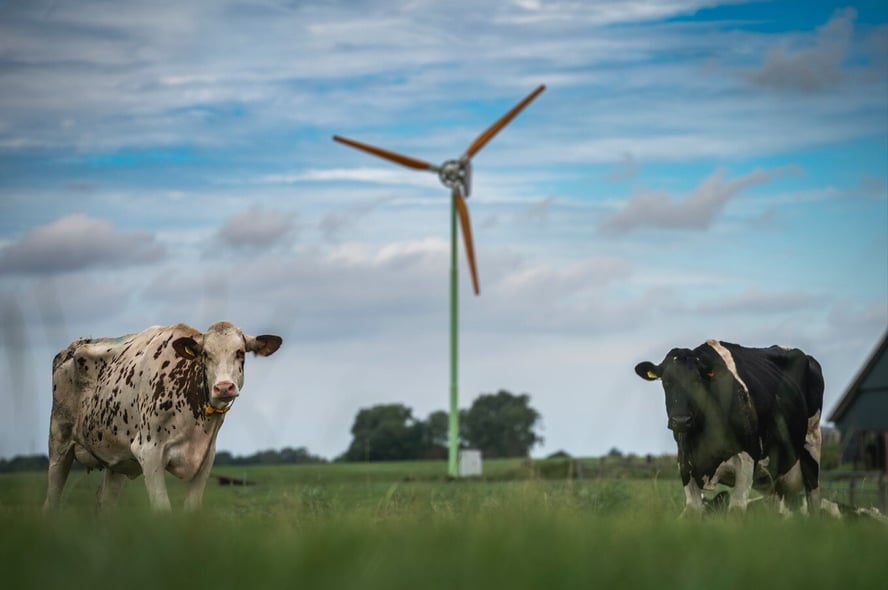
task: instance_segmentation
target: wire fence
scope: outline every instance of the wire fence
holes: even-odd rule
[[[886,510],[886,475],[883,471],[837,471],[822,472],[821,477],[822,496],[825,498],[851,506],[868,508],[873,507],[878,508],[883,514]]]
[[[664,475],[677,475],[678,470],[675,457],[671,456],[649,457],[643,458],[639,457],[610,459],[572,460],[528,462],[527,466],[531,467],[532,476],[550,478],[600,479],[605,478],[649,478]],[[878,470],[837,470],[821,471],[820,478],[822,497],[847,506],[862,508],[876,508],[884,514],[888,503],[888,474]]]

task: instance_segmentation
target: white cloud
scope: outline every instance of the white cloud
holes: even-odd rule
[[[630,151],[622,155],[620,164],[608,173],[608,179],[614,181],[633,181],[638,177],[639,171],[639,167],[634,156]]]
[[[367,203],[358,204],[343,208],[338,209],[325,215],[321,220],[319,224],[320,229],[328,240],[336,240],[340,238],[344,232],[352,230],[359,221],[369,215],[374,211],[385,204],[394,200],[394,197],[384,197],[369,200]]]
[[[295,214],[276,211],[266,211],[258,207],[252,207],[247,210],[230,217],[219,231],[217,235],[223,242],[232,247],[263,248],[274,245],[288,236],[294,230]]]
[[[580,3],[559,1],[542,3],[535,0],[524,0],[513,3],[524,11],[503,14],[498,20],[505,23],[524,26],[536,24],[599,26],[621,23],[640,22],[659,19],[682,14],[689,14],[708,3],[704,2],[670,0],[660,1],[640,1]]]
[[[392,167],[378,168],[363,167],[347,168],[318,169],[295,173],[269,175],[261,179],[260,182],[275,184],[286,184],[310,182],[329,182],[333,181],[356,182],[427,187],[439,185],[438,176],[420,171],[408,171],[402,170],[393,165]]]
[[[551,207],[557,200],[557,196],[549,195],[537,201],[515,215],[517,219],[531,222],[540,225],[545,225],[549,217]]]
[[[683,199],[672,199],[662,192],[638,192],[626,202],[622,209],[604,220],[601,225],[601,229],[607,232],[625,232],[645,227],[685,230],[703,230],[708,229],[716,217],[725,207],[730,200],[749,187],[766,183],[776,176],[783,174],[786,170],[758,170],[738,178],[726,180],[726,169],[720,168],[700,183],[693,192]]]
[[[826,299],[825,297],[795,290],[779,292],[773,292],[755,288],[751,288],[736,295],[732,295],[699,304],[695,307],[698,312],[710,314],[752,314],[757,316],[784,315],[822,305]]]
[[[74,214],[59,219],[47,225],[31,229],[19,240],[4,247],[0,252],[0,271],[10,273],[33,274],[43,274],[73,272],[91,268],[121,267],[151,263],[163,259],[165,250],[148,231],[123,232],[117,229],[107,220],[95,219],[82,214]]]
[[[848,54],[857,14],[854,8],[846,8],[839,11],[823,26],[818,29],[816,42],[813,46],[795,51],[780,47],[769,50],[761,68],[749,75],[750,80],[759,86],[781,90],[789,90],[807,92],[820,91],[834,86],[843,81],[845,75],[842,68]]]

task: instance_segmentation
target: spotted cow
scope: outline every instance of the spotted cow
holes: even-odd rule
[[[248,336],[230,322],[216,322],[203,334],[188,325],[159,326],[118,338],[77,339],[55,356],[53,363],[53,402],[50,422],[48,488],[45,508],[58,505],[73,459],[89,468],[104,469],[104,478],[98,493],[99,507],[112,506],[125,479],[143,474],[151,506],[158,510],[170,510],[164,472],[168,471],[186,483],[185,508],[198,509],[215,455],[215,440],[224,418],[243,386],[245,352],[267,357],[277,351],[283,340],[275,335]]]
[[[636,374],[648,381],[661,380],[665,392],[668,426],[677,442],[679,470],[686,496],[686,512],[702,512],[704,508],[702,490],[713,489],[719,482],[733,487],[729,499],[729,509],[745,511],[751,488],[779,496],[781,512],[786,510],[786,501],[797,505],[799,493],[804,490],[808,507],[820,510],[819,466],[821,445],[820,422],[824,384],[820,364],[800,350],[773,346],[769,348],[749,348],[725,342],[709,340],[695,349],[674,348],[658,366],[646,360],[635,367]]]

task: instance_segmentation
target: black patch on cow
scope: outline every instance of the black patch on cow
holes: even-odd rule
[[[171,333],[158,347],[155,352],[153,357],[155,360],[159,358],[170,342],[175,334]]]
[[[133,387],[135,386],[134,380],[135,370],[135,364],[133,363],[130,367],[130,369],[126,377],[125,381],[128,386]]]
[[[164,379],[167,374],[159,374],[153,382],[154,385],[153,398],[157,399],[163,396],[164,390]],[[150,379],[148,383],[151,383]]]

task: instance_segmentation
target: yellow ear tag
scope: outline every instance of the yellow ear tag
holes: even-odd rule
[[[649,370],[648,372],[647,370],[647,377],[652,380],[654,380],[658,379],[658,377],[654,372]]]
[[[196,356],[194,352],[190,347],[186,346],[184,349],[184,350],[188,356],[192,357],[192,358]]]

